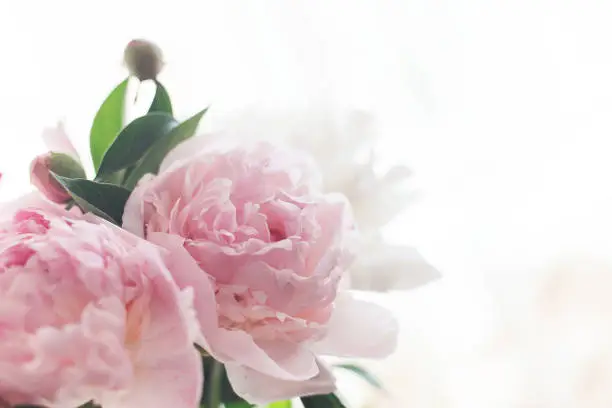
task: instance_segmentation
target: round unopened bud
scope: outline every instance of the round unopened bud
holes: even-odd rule
[[[75,178],[85,178],[86,174],[79,162],[69,155],[63,153],[49,152],[35,157],[30,166],[30,179],[32,184],[44,195],[50,200],[57,203],[66,203],[72,198],[66,190],[53,175],[54,173],[60,176]]]
[[[124,51],[124,61],[131,74],[142,81],[156,78],[163,66],[163,56],[160,48],[153,43],[142,39],[136,39],[129,42]]]

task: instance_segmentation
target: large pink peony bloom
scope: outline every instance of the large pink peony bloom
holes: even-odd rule
[[[38,404],[53,408],[77,407],[92,399],[105,408],[162,407],[197,407],[200,398],[202,379],[201,362],[192,342],[197,328],[188,291],[181,292],[173,282],[159,250],[151,244],[98,219],[69,214],[45,201],[36,194],[4,207],[0,229],[0,402],[14,404]]]
[[[174,278],[180,287],[193,287],[202,334],[200,342],[215,358],[225,363],[229,378],[236,392],[251,402],[261,403],[302,395],[331,392],[335,387],[333,377],[317,359],[316,354],[344,356],[384,357],[395,348],[396,323],[387,311],[375,305],[355,300],[348,292],[337,296],[341,279],[352,259],[355,230],[348,205],[342,196],[321,194],[318,175],[310,161],[296,152],[276,148],[266,143],[243,147],[198,149],[199,138],[183,144],[168,156],[158,176],[143,178],[127,203],[123,222],[125,228],[185,258],[184,263],[193,262],[201,270],[174,269]]]

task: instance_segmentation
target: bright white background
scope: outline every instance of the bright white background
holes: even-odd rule
[[[214,125],[215,115],[247,106],[331,101],[339,105],[365,109],[377,116],[380,127],[381,151],[389,163],[404,162],[414,170],[422,198],[387,230],[390,240],[415,244],[444,274],[443,280],[413,292],[389,295],[386,301],[396,306],[405,326],[403,353],[381,369],[416,395],[405,400],[422,407],[479,406],[478,393],[491,393],[491,386],[465,388],[462,381],[483,382],[488,375],[470,371],[469,355],[500,322],[506,306],[517,308],[537,278],[535,268],[557,254],[580,251],[605,256],[612,248],[612,31],[612,2],[605,0],[514,0],[228,1],[18,1],[0,0],[0,169],[4,174],[0,194],[4,200],[29,190],[27,168],[32,155],[44,149],[39,138],[41,128],[63,118],[80,151],[86,152],[89,124],[104,95],[126,75],[121,66],[122,48],[133,36],[151,39],[164,49],[167,65],[161,78],[172,93],[179,115],[186,116],[210,103],[214,106],[209,125]],[[441,393],[452,395],[442,403],[431,396]],[[415,353],[408,345],[428,350]]]

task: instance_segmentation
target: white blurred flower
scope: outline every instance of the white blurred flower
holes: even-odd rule
[[[407,289],[424,284],[438,277],[438,272],[422,258],[414,248],[387,244],[380,234],[381,228],[394,219],[407,205],[414,194],[408,185],[410,172],[405,166],[394,166],[386,170],[380,170],[381,160],[375,155],[376,139],[372,117],[366,113],[357,111],[347,112],[325,106],[316,108],[282,108],[266,109],[261,107],[249,109],[223,117],[212,127],[223,132],[224,137],[241,140],[267,140],[286,144],[307,151],[316,159],[324,177],[324,184],[327,191],[340,191],[350,199],[364,241],[357,262],[352,268],[350,277],[352,288],[371,290]]]

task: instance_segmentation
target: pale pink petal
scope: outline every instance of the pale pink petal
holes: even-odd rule
[[[125,204],[124,211],[122,218],[122,227],[139,237],[144,237],[145,227],[143,222],[144,210],[144,197],[146,190],[141,188],[136,188],[132,193]],[[146,183],[149,178],[146,176],[140,180],[140,183]]]
[[[198,342],[217,359],[223,362],[234,362],[256,368],[261,371],[280,378],[296,380],[303,380],[316,375],[317,370],[313,353],[299,345],[280,340],[270,343],[262,342],[258,343],[248,334],[242,331],[226,330],[218,326],[217,307],[212,279],[200,270],[198,265],[183,247],[184,240],[177,236],[161,233],[153,233],[148,236],[150,241],[168,250],[171,254],[169,261],[174,280],[178,286],[182,288],[189,287],[193,288],[195,300],[194,304],[202,332],[202,336]]]
[[[440,278],[440,272],[428,262],[423,257],[415,248],[380,243],[369,245],[364,248],[367,254],[358,258],[355,264],[351,269],[352,280],[351,287],[355,289],[384,291],[389,289],[398,290],[406,290],[421,286]]]
[[[55,215],[63,213],[63,207],[49,201],[39,192],[35,191],[22,196],[17,200],[5,202],[0,205],[0,213],[5,214],[15,214],[18,210],[28,208],[37,208],[52,212]]]
[[[318,354],[343,357],[385,358],[395,350],[397,344],[398,324],[396,320],[388,309],[370,302],[356,299],[348,292],[341,292],[336,299],[335,309],[329,322],[327,336],[320,341],[312,345],[312,350]]]
[[[116,405],[100,402],[103,407],[129,408],[139,406],[181,407],[188,408],[197,406],[201,397],[203,377],[199,352],[193,346],[193,339],[185,328],[194,324],[188,320],[196,317],[183,312],[180,295],[170,275],[163,274],[167,271],[159,254],[152,246],[139,245],[139,255],[148,257],[151,263],[157,263],[158,267],[146,272],[154,287],[147,309],[148,315],[154,316],[140,336],[141,345],[135,357],[134,363],[138,374],[135,384],[129,390],[126,396],[121,398]],[[151,270],[160,272],[151,275]]]
[[[336,390],[335,378],[327,367],[318,360],[319,375],[304,381],[291,381],[281,380],[260,373],[249,368],[234,364],[230,364],[226,365],[227,376],[235,392],[244,399],[253,403],[262,404],[304,396],[330,393]]]
[[[65,126],[61,121],[53,128],[46,128],[43,132],[43,139],[48,150],[53,152],[62,153],[69,155],[76,160],[80,161],[78,153],[69,138],[65,130]]]
[[[264,345],[257,343],[247,332],[219,329],[214,339],[210,341],[217,353],[224,353],[228,358],[223,362],[232,362],[255,369],[262,373],[281,379],[296,381],[303,381],[317,375],[317,367],[314,355],[309,349],[298,344],[288,342],[279,339]]]
[[[153,233],[148,236],[149,241],[164,248],[170,252],[167,262],[172,273],[172,277],[179,288],[192,288],[194,295],[194,305],[201,330],[206,333],[212,332],[216,330],[218,326],[217,311],[217,305],[215,299],[213,284],[209,276],[202,272],[198,265],[189,254],[183,248],[184,239],[178,236],[161,233]],[[198,342],[204,342],[203,347],[209,348],[205,338],[201,338]]]
[[[200,356],[197,350],[193,348],[176,353],[167,353],[167,349],[156,351],[164,357],[158,358],[158,366],[140,369],[136,378],[126,394],[115,394],[109,393],[107,397],[102,399],[99,403],[105,408],[161,407],[191,408],[198,407],[203,381]]]

